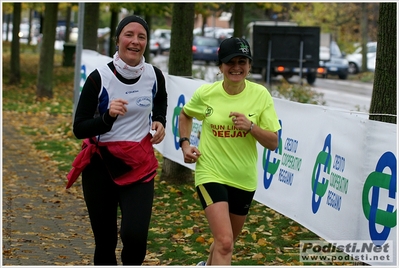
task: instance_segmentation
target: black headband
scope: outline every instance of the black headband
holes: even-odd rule
[[[132,22],[136,22],[140,24],[145,28],[148,37],[149,35],[149,28],[147,22],[142,18],[138,16],[134,15],[130,15],[121,20],[117,27],[116,31],[115,36],[118,37],[124,27],[128,24]]]

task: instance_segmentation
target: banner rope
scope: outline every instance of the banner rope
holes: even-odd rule
[[[375,113],[371,113],[371,114],[369,113],[357,111],[340,110],[335,110],[334,107],[330,107],[328,108],[332,108],[336,111],[345,113],[356,114],[371,116],[386,116],[397,117],[397,114],[391,114]],[[324,111],[328,110],[329,109],[324,109]]]

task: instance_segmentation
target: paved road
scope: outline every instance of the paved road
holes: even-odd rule
[[[317,88],[312,88],[317,92],[323,94],[323,98],[326,102],[326,106],[338,108],[353,111],[368,113],[370,108],[371,100],[371,96],[357,94],[350,92],[344,90],[340,91],[329,89],[315,87]]]
[[[81,196],[79,187],[72,189],[69,193],[63,189],[66,181],[65,174],[57,174],[52,163],[44,156],[35,151],[27,136],[21,134],[12,124],[12,115],[8,112],[3,112],[3,214],[3,254],[2,265],[24,266],[29,265],[92,265],[92,259],[94,243],[84,202]]]
[[[323,99],[326,100],[326,106],[349,110],[353,111],[357,111],[361,112],[368,113],[370,107],[373,88],[373,83],[368,83],[356,81],[349,80],[329,79],[320,79],[322,78],[316,80],[316,82],[312,89],[319,93],[323,93]]]

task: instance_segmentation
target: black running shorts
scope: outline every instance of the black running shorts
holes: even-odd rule
[[[217,202],[227,202],[229,206],[229,212],[233,214],[240,215],[247,215],[254,195],[256,191],[247,191],[243,190],[233,187],[222,184],[216,183],[205,183],[196,187],[196,189],[202,205],[204,209],[210,205]]]

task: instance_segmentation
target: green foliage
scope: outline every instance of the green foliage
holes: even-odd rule
[[[373,83],[374,81],[375,72],[359,72],[361,73],[353,74],[348,75],[348,80],[360,81],[362,82]]]
[[[195,4],[195,13],[196,15],[200,15],[204,18],[206,18],[215,14],[215,11],[220,11],[220,4],[218,3],[211,2],[209,3],[203,2],[199,2]]]
[[[312,3],[300,3],[297,5],[302,5],[300,11],[296,9],[292,9],[290,13],[291,19],[297,22],[301,26],[321,26],[321,33],[331,33],[334,39],[340,45],[341,50],[351,52],[351,48],[354,43],[360,43],[362,39],[360,30],[361,12],[361,7],[362,3],[346,3],[320,2],[316,2]],[[367,34],[369,40],[377,40],[378,3],[368,3],[366,8],[368,13],[368,30]]]
[[[54,87],[54,93],[55,97],[52,99],[46,99],[39,101],[36,98],[36,85],[38,62],[38,55],[30,52],[26,53],[21,52],[21,85],[4,87],[3,92],[3,110],[14,111],[28,113],[37,113],[43,111],[45,111],[50,114],[71,114],[72,110],[71,106],[72,104],[73,88],[64,86],[73,80],[74,75],[73,68],[64,68],[60,66],[53,67],[54,77],[53,81]],[[3,55],[3,81],[6,81],[6,74],[10,71],[9,64],[9,54]],[[54,59],[60,63],[62,59],[60,55],[56,55]]]
[[[272,95],[275,97],[297,102],[302,103],[314,104],[321,105],[325,105],[325,101],[323,99],[323,93],[317,93],[316,91],[312,90],[310,86],[306,85],[292,84],[287,82],[283,80],[277,87],[274,87],[270,90]]]
[[[374,80],[374,72],[366,72],[358,74],[358,78],[360,79],[357,79],[363,82],[373,82]]]
[[[65,142],[64,140],[51,140],[47,141],[33,142],[34,146],[35,144],[36,149],[46,151],[49,156],[50,156],[52,160],[57,162],[58,168],[61,172],[68,172],[71,168],[71,164],[76,156],[75,151],[76,145],[70,142],[74,141]]]
[[[111,12],[104,12],[100,11],[99,24],[99,28],[102,28],[109,27],[111,19]]]

